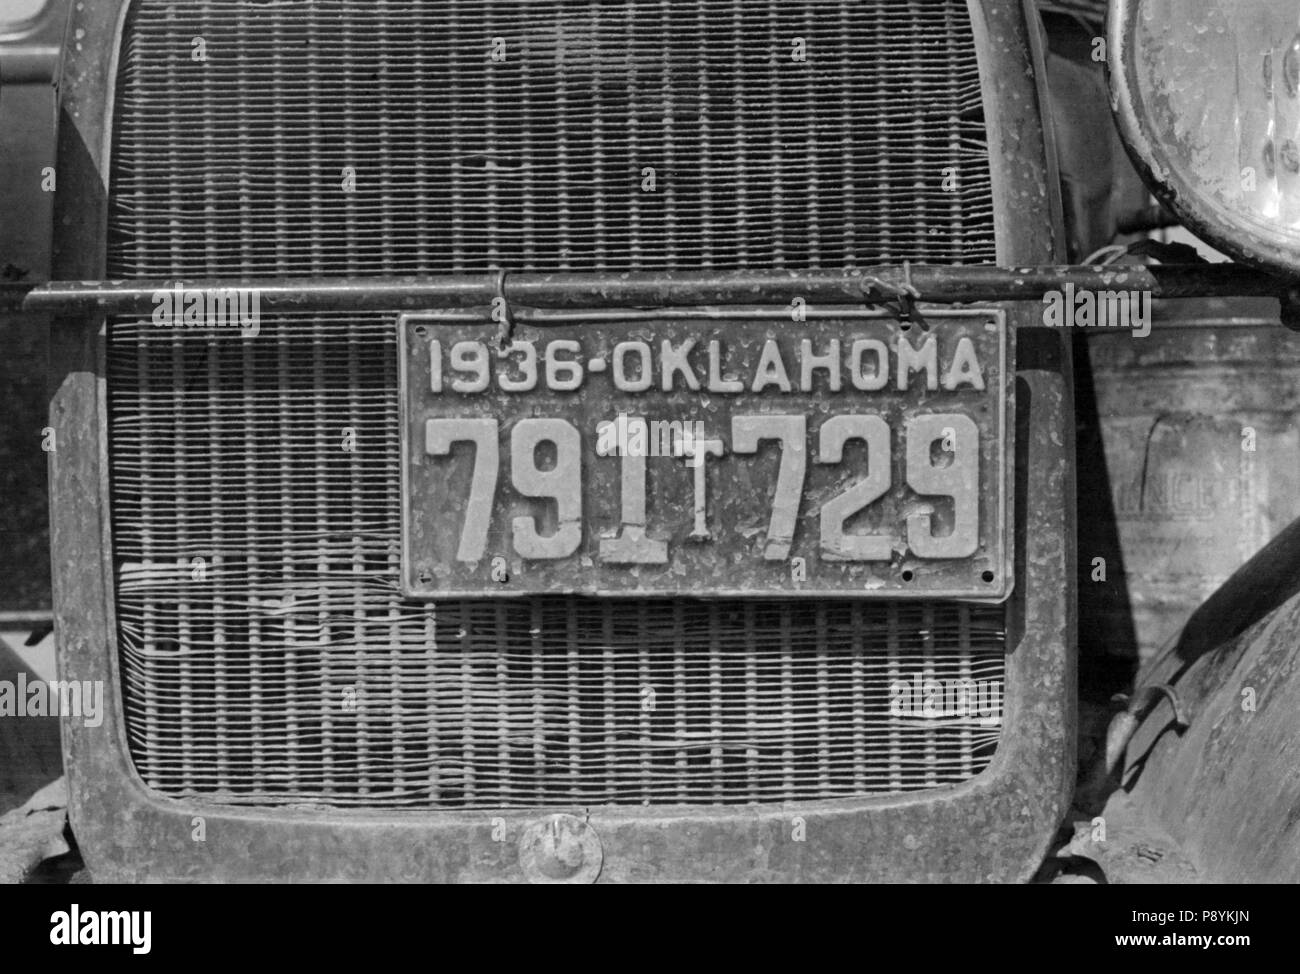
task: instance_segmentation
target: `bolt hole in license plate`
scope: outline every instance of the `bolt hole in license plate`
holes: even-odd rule
[[[1012,380],[1005,314],[995,309],[927,312],[924,326],[868,311],[827,311],[792,322],[790,310],[730,309],[725,312],[597,312],[515,327],[504,349],[495,325],[457,321],[452,315],[409,314],[398,320],[401,391],[402,592],[413,599],[566,593],[612,596],[784,596],[1003,599],[1010,593],[1008,466]]]

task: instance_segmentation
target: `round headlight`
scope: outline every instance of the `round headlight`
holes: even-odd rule
[[[1290,273],[1300,272],[1300,5],[1290,0],[1111,0],[1108,33],[1112,98],[1118,124],[1136,164],[1155,192],[1196,234],[1239,260]]]

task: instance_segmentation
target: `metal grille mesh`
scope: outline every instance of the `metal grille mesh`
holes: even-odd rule
[[[144,780],[163,793],[237,804],[489,808],[612,803],[749,803],[913,791],[967,780],[987,766],[998,741],[999,720],[891,715],[891,685],[928,680],[1002,686],[1006,640],[1003,610],[942,604],[541,599],[407,603],[398,595],[398,396],[392,315],[264,315],[257,337],[115,319],[108,330],[109,448],[119,635],[129,746]],[[965,3],[409,3],[136,2],[123,44],[110,205],[110,275],[321,274],[728,265],[843,265],[883,258],[991,260],[993,217]],[[790,34],[806,38],[812,65],[781,62]],[[944,195],[934,177],[945,165],[959,166],[961,191]],[[658,169],[658,193],[639,191],[644,165]],[[492,37],[505,38],[507,62],[489,61]],[[193,37],[204,38],[208,62],[192,61]],[[342,192],[342,168],[356,170],[356,192]]]
[[[489,269],[696,268],[710,266],[842,267],[885,260],[976,262],[994,260],[994,221],[976,55],[965,0],[772,0],[662,0],[658,2],[514,2],[377,0],[273,4],[216,0],[183,4],[146,0],[135,5],[122,62],[112,208],[116,263],[122,274],[144,275],[163,257],[191,273],[465,272]],[[344,192],[345,169],[355,176],[354,192]]]
[[[1005,635],[1002,609],[898,603],[603,600],[547,597],[512,603],[457,601],[425,606],[399,597],[398,406],[391,321],[329,317],[264,319],[257,339],[116,321],[109,348],[111,448],[119,637],[131,748],[143,778],[166,793],[235,802],[498,807],[552,803],[773,801],[920,789],[965,780],[986,766],[998,739],[999,711],[940,719],[891,714],[890,688],[900,681],[972,681],[1001,689]],[[355,452],[341,448],[348,429],[355,433]]]

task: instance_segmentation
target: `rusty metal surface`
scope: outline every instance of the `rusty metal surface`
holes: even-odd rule
[[[1189,661],[1177,652],[1155,666],[1148,681],[1177,676],[1176,685],[1191,726],[1180,734],[1174,728],[1171,704],[1161,702],[1134,735],[1128,747],[1124,778],[1132,801],[1163,825],[1205,877],[1214,882],[1293,883],[1300,881],[1300,795],[1300,742],[1295,729],[1296,714],[1300,712],[1300,663],[1295,650],[1300,641],[1300,598],[1293,598],[1237,637]],[[1293,538],[1290,557],[1292,578],[1297,560]]]
[[[881,305],[905,309],[917,304],[979,304],[1016,301],[1037,302],[1069,285],[1077,291],[1149,293],[1153,299],[1228,296],[1295,298],[1291,285],[1273,275],[1230,264],[1116,265],[978,266],[881,265],[866,271],[824,272],[707,272],[534,274],[364,278],[85,281],[58,281],[43,285],[0,284],[0,312],[96,315],[151,315],[160,308],[160,296],[181,287],[186,294],[256,289],[260,308],[266,311],[303,311],[425,310],[438,308],[491,309],[494,300],[501,297],[521,321],[545,325],[545,316],[527,317],[528,309],[645,308],[749,304],[788,304],[797,299],[811,305]]]
[[[1126,336],[1094,335],[1086,346],[1105,462],[1081,471],[1083,500],[1096,516],[1081,519],[1081,599],[1095,625],[1090,636],[1102,652],[1146,660],[1177,632],[1191,613],[1261,547],[1300,514],[1300,341],[1269,318],[1232,317],[1232,307],[1195,321],[1184,309],[1157,309],[1157,321],[1148,338],[1135,341]]]
[[[960,311],[930,318],[926,333],[881,315],[812,317],[793,323],[788,309],[782,319],[612,321],[548,330],[514,328],[510,353],[495,354],[496,326],[449,325],[434,316],[407,315],[398,324],[402,366],[403,589],[411,597],[511,596],[545,591],[602,595],[843,596],[1000,600],[1008,593],[1007,482],[1011,355],[1002,311]],[[573,440],[538,442],[554,455],[539,493],[520,490],[536,465],[512,446],[527,424]],[[842,505],[861,478],[847,477],[847,469],[885,472],[871,496]],[[926,428],[949,438],[940,461],[916,447]],[[832,420],[858,438],[830,446]],[[926,348],[936,356],[933,372],[911,370]],[[481,374],[456,368],[457,350],[480,364]],[[452,439],[433,450],[425,441],[430,427]],[[867,452],[863,422],[877,424]],[[741,444],[748,429],[758,437],[752,450]],[[462,438],[481,432],[476,448]],[[702,466],[691,458],[707,449]]]
[[[1300,619],[1300,519],[1288,525],[1209,597],[1139,675],[1138,687],[1169,686],[1172,692],[1148,696],[1157,701],[1127,744],[1120,795],[1144,820],[1166,830],[1204,879],[1217,882],[1295,882],[1300,854],[1296,828],[1300,794],[1294,772],[1296,757],[1295,715],[1300,683],[1294,652]]]
[[[795,806],[593,813],[586,819],[603,846],[602,881],[663,879],[730,881],[794,880],[997,881],[1030,877],[1064,812],[1074,774],[1073,444],[1069,355],[1058,334],[1039,335],[1021,352],[1017,382],[1016,589],[1012,614],[1015,649],[1009,656],[1004,738],[990,769],[966,785],[909,798],[809,803]],[[233,811],[208,804],[163,800],[145,788],[127,758],[115,648],[103,457],[102,330],[75,318],[56,322],[52,334],[55,392],[51,417],[61,439],[52,461],[55,585],[61,677],[105,680],[108,717],[100,728],[64,724],[73,826],[92,872],[98,879],[267,880],[305,879],[522,880],[517,843],[522,831],[545,814],[397,814]],[[1033,60],[1021,4],[988,0],[977,5],[984,69],[999,83],[986,85],[989,103],[1003,110],[993,121],[1000,258],[1012,264],[1055,255],[1051,187],[1033,79]],[[103,3],[75,10],[73,28],[85,30],[85,48],[71,53],[65,77],[55,275],[67,280],[103,277],[105,158],[118,18],[124,4]]]
[[[552,816],[524,829],[520,837],[518,848],[521,870],[531,884],[592,884],[598,879],[603,862],[603,850],[596,832],[584,821],[574,816],[561,814]]]
[[[1074,831],[1071,841],[1055,855],[1058,860],[1080,858],[1096,863],[1108,884],[1116,885],[1189,884],[1203,882],[1203,877],[1170,835],[1123,792],[1113,793],[1099,815],[1075,819],[1072,823]]]

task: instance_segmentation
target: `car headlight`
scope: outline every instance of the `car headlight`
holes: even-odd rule
[[[1108,25],[1112,100],[1120,130],[1139,169],[1153,189],[1193,232],[1239,260],[1290,273],[1300,271],[1300,6],[1289,0],[1111,0]]]

